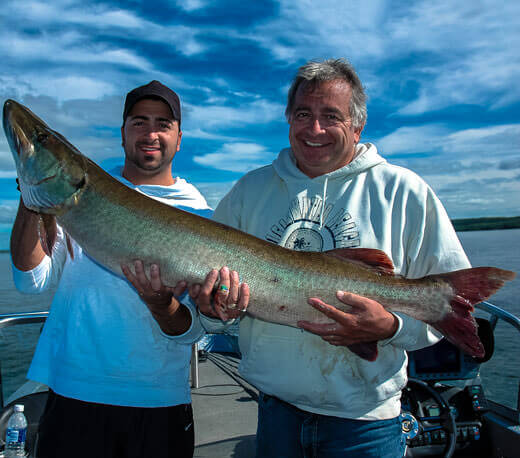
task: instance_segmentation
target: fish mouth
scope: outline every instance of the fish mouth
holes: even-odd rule
[[[35,186],[39,186],[40,185],[57,177],[58,175],[58,173],[57,173],[53,175],[42,179],[34,184]]]

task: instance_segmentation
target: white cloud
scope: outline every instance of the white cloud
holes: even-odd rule
[[[493,126],[455,131],[447,127],[436,124],[412,127],[404,126],[376,141],[378,148],[385,156],[413,154],[424,152],[429,152],[438,155],[448,155],[453,159],[472,156],[484,158],[497,157],[501,159],[515,155],[520,154],[520,124],[513,124]]]
[[[0,170],[0,178],[2,178],[15,179],[17,176],[16,170]]]
[[[239,126],[237,125],[265,124],[277,120],[282,120],[285,107],[281,104],[272,102],[265,100],[255,100],[247,104],[243,104],[237,107],[233,107],[225,105],[211,105],[207,106],[186,104],[188,110],[187,123],[190,127],[195,123],[209,128]]]
[[[399,154],[414,154],[424,152],[428,152],[439,148],[448,133],[447,129],[438,125],[427,125],[416,127],[402,127],[391,133],[381,138],[375,142],[379,150],[383,155],[388,156]]]
[[[43,71],[49,69],[52,64],[81,63],[90,65],[97,64],[107,64],[133,67],[145,71],[151,70],[152,66],[148,61],[129,50],[118,48],[110,48],[114,45],[88,43],[90,38],[86,35],[75,32],[68,32],[53,34],[46,33],[38,37],[28,37],[13,31],[5,32],[0,35],[0,53],[4,56],[14,59],[15,64],[24,60],[28,63],[41,60],[43,55],[46,62],[43,67]]]
[[[205,8],[211,2],[207,0],[175,0],[176,5],[181,8],[187,12],[191,12]]]
[[[200,156],[195,156],[193,159],[196,163],[207,167],[211,167],[216,169],[244,173],[254,169],[268,164],[272,162],[276,155],[268,151],[264,146],[253,143],[226,143],[215,153],[210,153]]]
[[[36,22],[41,26],[61,23],[92,26],[98,28],[114,28],[112,27],[131,29],[140,28],[145,22],[130,12],[117,8],[104,5],[94,5],[79,1],[60,1],[44,2],[32,1],[26,2],[18,0],[14,0],[6,2],[2,9],[3,11],[2,15],[6,17],[15,17],[26,22]]]
[[[222,198],[226,195],[235,183],[235,181],[228,182],[216,182],[218,183],[194,182],[194,183],[199,190],[203,195],[211,208],[215,209],[218,204]]]
[[[414,115],[444,108],[454,104],[474,104],[499,108],[520,100],[520,87],[516,84],[520,70],[520,62],[517,51],[520,47],[520,36],[517,32],[517,19],[520,15],[520,2],[506,1],[498,8],[495,0],[484,0],[477,2],[455,2],[451,0],[402,2],[384,0],[367,2],[360,0],[349,1],[337,0],[321,1],[318,9],[314,0],[281,0],[279,15],[246,33],[238,33],[236,37],[251,39],[281,62],[295,63],[314,58],[345,57],[352,61],[368,87],[372,96],[385,97],[386,80],[377,76],[387,62],[392,66],[401,61],[402,70],[394,77],[412,81],[418,86],[418,97],[398,110],[401,115]]]
[[[106,96],[114,94],[117,90],[114,85],[100,80],[95,80],[89,77],[75,76],[70,76],[54,78],[50,78],[47,76],[42,76],[44,77],[32,79],[31,82],[33,93],[36,95],[42,94],[53,98],[61,102],[63,101],[77,99],[101,99]]]
[[[235,137],[227,136],[214,133],[208,132],[199,128],[193,129],[183,129],[183,138],[195,138],[207,140],[228,141],[235,141],[239,140]]]

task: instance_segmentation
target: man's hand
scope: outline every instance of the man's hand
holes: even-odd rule
[[[359,343],[367,343],[385,339],[394,335],[398,328],[398,320],[394,315],[384,309],[382,305],[375,301],[352,293],[337,291],[337,298],[342,302],[352,307],[352,311],[348,312],[341,311],[317,298],[309,298],[308,303],[336,322],[332,324],[317,324],[302,320],[297,323],[299,327],[322,337],[322,339],[335,346],[347,346]]]
[[[148,279],[141,259],[134,261],[134,268],[135,274],[125,265],[121,265],[122,272],[130,283],[134,286],[141,298],[145,303],[163,331],[167,334],[172,335],[178,335],[187,331],[191,324],[191,316],[189,312],[176,298],[180,296],[186,288],[186,282],[180,281],[175,287],[171,287],[164,285],[161,278],[159,266],[153,263],[150,268],[150,279]]]
[[[219,272],[215,269],[211,270],[206,277],[203,285],[196,284],[190,285],[189,290],[190,295],[199,308],[200,312],[205,315],[220,319],[225,321],[242,316],[248,306],[250,294],[248,285],[245,283],[240,283],[239,274],[235,271],[230,271],[228,267],[222,267]]]

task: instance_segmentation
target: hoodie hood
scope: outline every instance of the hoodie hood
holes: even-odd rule
[[[387,162],[386,160],[378,154],[377,149],[374,144],[369,143],[356,145],[356,149],[354,159],[348,164],[341,168],[309,180],[312,182],[323,182],[338,178],[342,180],[348,180],[365,171],[379,164]],[[273,167],[282,180],[288,183],[295,181],[304,181],[308,183],[309,179],[297,166],[295,158],[291,148],[282,149],[273,163]]]
[[[341,168],[317,177],[311,179],[306,175],[297,167],[295,158],[291,148],[282,149],[277,158],[273,163],[273,167],[276,172],[285,183],[291,195],[306,193],[311,190],[317,192],[321,196],[320,227],[320,231],[323,225],[323,220],[328,193],[334,195],[343,194],[345,186],[354,178],[360,174],[379,164],[385,163],[387,161],[377,153],[377,149],[374,144],[369,143],[356,145],[354,159],[348,164]],[[317,190],[318,187],[322,189]]]

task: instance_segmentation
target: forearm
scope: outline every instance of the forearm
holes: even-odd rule
[[[11,255],[13,263],[20,271],[28,271],[40,264],[45,254],[41,246],[38,232],[39,218],[39,214],[29,210],[25,206],[20,198],[19,209],[12,230],[10,244]]]
[[[191,314],[187,307],[180,303],[173,297],[169,307],[150,305],[152,304],[147,304],[152,315],[159,325],[161,329],[166,335],[175,336],[181,335],[185,333],[190,329],[192,321]]]

